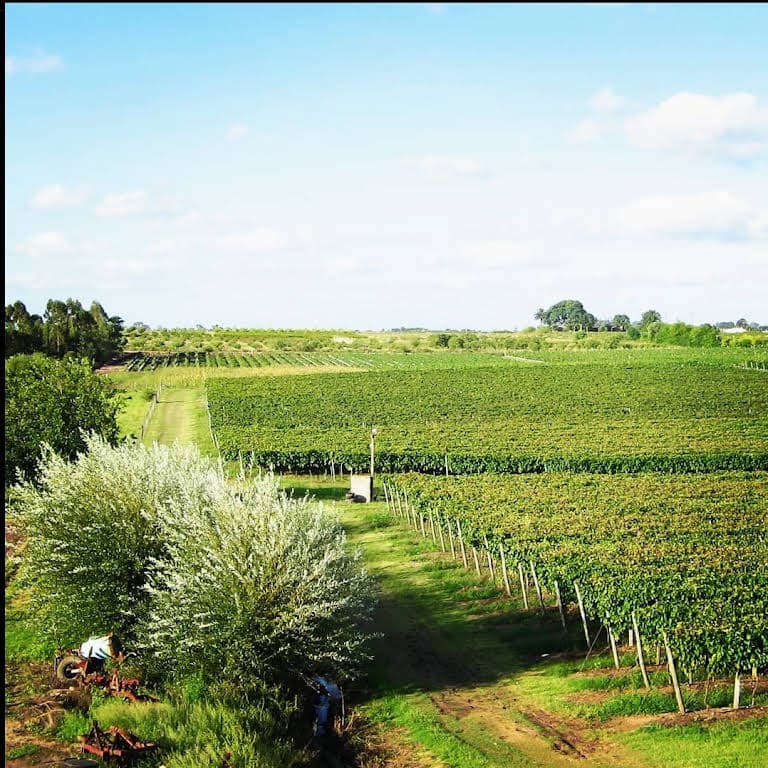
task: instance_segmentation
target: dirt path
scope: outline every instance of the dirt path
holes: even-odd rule
[[[362,547],[368,568],[381,584],[382,591],[376,626],[384,635],[377,648],[379,660],[372,674],[373,697],[394,698],[403,713],[392,721],[393,726],[424,718],[438,734],[425,740],[419,738],[418,727],[410,727],[412,752],[404,762],[392,761],[387,766],[413,765],[482,766],[521,768],[564,768],[578,764],[598,768],[640,768],[641,764],[622,747],[611,742],[583,722],[550,712],[521,697],[516,681],[538,663],[531,648],[550,650],[563,641],[558,625],[532,616],[517,616],[494,590],[453,564],[449,557],[424,548],[405,528],[383,525],[384,511],[378,512],[379,505],[367,505],[364,512],[355,504],[343,518],[351,543]],[[451,757],[449,743],[458,741],[470,750],[465,758]],[[401,750],[408,741],[400,730],[396,741]]]

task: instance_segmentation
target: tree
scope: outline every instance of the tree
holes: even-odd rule
[[[38,353],[31,355],[17,355],[7,360],[5,370],[5,463],[6,483],[11,482],[19,469],[30,477],[35,477],[42,444],[47,443],[57,452],[71,458],[86,447],[83,432],[94,431],[113,444],[118,440],[118,428],[116,417],[120,404],[117,395],[105,378],[94,373],[88,361],[69,358],[57,360]]]
[[[563,300],[553,305],[544,312],[542,319],[544,323],[551,327],[571,330],[586,329],[596,324],[596,318],[591,313],[587,312],[581,302],[574,300]]]
[[[5,357],[9,357],[15,354],[28,354],[42,349],[43,328],[42,319],[39,315],[30,315],[24,303],[20,301],[5,306]]]
[[[749,324],[747,320],[745,318],[741,318],[736,321],[736,327],[742,328],[746,329],[749,328]]]
[[[44,352],[51,356],[60,358],[69,353],[88,358],[95,363],[106,362],[122,349],[123,322],[120,317],[108,317],[102,305],[94,301],[88,311],[76,300],[70,298],[65,301],[48,300],[43,318],[37,315],[30,315],[21,301],[6,306],[5,358],[18,354],[30,354],[36,352]]]
[[[628,315],[624,314],[616,314],[613,318],[612,322],[613,326],[622,330],[626,331],[629,326],[631,321]]]
[[[661,323],[661,316],[659,312],[655,310],[646,310],[642,315],[640,322],[640,329],[644,331],[650,324],[655,323]]]

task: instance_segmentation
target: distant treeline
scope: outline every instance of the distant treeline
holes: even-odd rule
[[[123,343],[123,320],[116,316],[109,316],[99,302],[94,301],[88,310],[84,309],[80,302],[71,298],[64,301],[49,299],[43,316],[29,313],[23,302],[19,301],[5,306],[5,357],[40,352],[53,357],[62,358],[69,353],[92,360],[96,364],[105,363],[121,352]]]

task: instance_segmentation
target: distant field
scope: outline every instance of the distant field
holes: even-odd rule
[[[457,368],[505,364],[505,357],[500,353],[464,352],[404,353],[338,352],[297,352],[225,353],[183,352],[164,354],[142,355],[129,360],[124,370],[131,372],[146,372],[167,369],[183,368],[193,370],[224,370],[291,367],[302,368],[327,368],[359,370],[411,369],[434,368]]]
[[[206,383],[212,426],[226,459],[253,452],[256,463],[283,471],[324,471],[332,463],[361,468],[367,467],[369,429],[378,426],[376,442],[377,467],[386,472],[410,471],[459,473],[567,470],[606,472],[654,470],[675,472],[768,468],[768,379],[763,371],[740,368],[738,356],[659,355],[657,350],[616,351],[606,365],[574,364],[591,361],[587,353],[572,353],[561,360],[553,356],[545,365],[501,357],[491,366],[442,369],[436,365],[425,368],[343,374],[310,374],[299,377],[210,378]]]

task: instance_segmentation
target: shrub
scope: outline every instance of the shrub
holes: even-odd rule
[[[46,446],[40,464],[39,487],[27,482],[12,488],[9,502],[24,523],[29,539],[22,570],[33,586],[32,600],[46,636],[64,645],[113,630],[129,642],[145,612],[148,595],[144,588],[151,561],[161,555],[164,545],[159,532],[159,517],[171,499],[186,498],[188,502],[206,506],[223,485],[220,470],[209,460],[203,459],[195,448],[178,446],[146,448],[132,441],[114,449],[97,435],[84,438],[87,450],[71,463]]]
[[[373,607],[372,582],[361,567],[359,553],[347,553],[343,528],[317,504],[287,496],[270,475],[251,482],[236,496],[220,497],[213,509],[178,499],[168,505],[162,524],[168,547],[149,580],[153,601],[144,641],[164,664],[182,676],[201,669],[207,678],[278,684],[299,676],[321,673],[340,678],[351,676],[365,657],[364,646],[367,636],[359,624],[369,618]]]
[[[45,634],[64,646],[113,630],[157,670],[179,678],[201,672],[204,680],[230,680],[235,694],[262,693],[291,679],[320,672],[340,679],[352,676],[365,656],[366,631],[359,624],[371,616],[373,585],[361,566],[360,553],[347,553],[343,528],[316,503],[287,497],[272,476],[240,481],[237,489],[227,482],[221,464],[200,455],[195,446],[145,446],[132,441],[114,449],[95,435],[86,439],[88,451],[71,464],[47,448],[42,459],[39,487],[27,482],[13,488],[10,503],[27,528],[29,540],[23,569],[32,587],[32,599]]]

